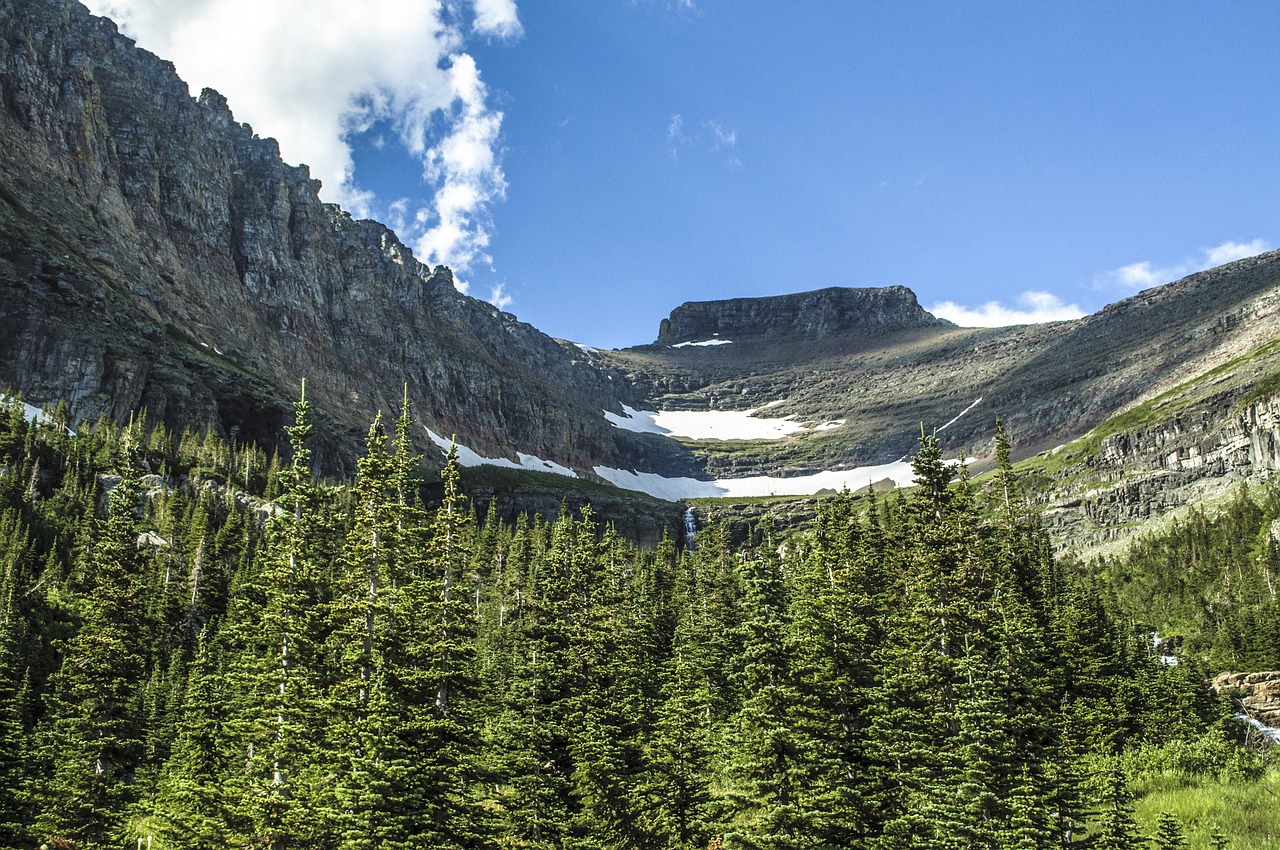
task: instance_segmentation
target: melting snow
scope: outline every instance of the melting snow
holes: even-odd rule
[[[26,403],[22,403],[25,419],[33,423],[42,424],[52,424],[53,420],[51,415],[40,408],[34,406]],[[10,399],[8,395],[0,394],[0,404],[7,403]],[[72,436],[75,436],[75,432],[67,428],[67,433]]]
[[[837,491],[844,489],[857,490],[870,484],[890,479],[899,487],[914,483],[913,470],[909,461],[897,461],[887,464],[843,470],[826,471],[805,476],[787,477],[758,476],[743,478],[704,481],[688,478],[667,478],[651,473],[640,473],[599,466],[594,468],[596,474],[618,487],[642,492],[671,501],[710,497],[747,498],[780,495],[793,496],[812,495],[824,490]]]
[[[891,463],[843,470],[830,470],[804,476],[786,477],[760,476],[706,481],[689,478],[666,478],[656,474],[630,471],[601,466],[594,467],[595,474],[617,486],[673,501],[694,498],[720,497],[741,498],[813,495],[823,491],[856,490],[887,479],[897,486],[907,486],[915,483],[910,455]],[[617,427],[642,433],[655,433],[699,439],[770,439],[806,429],[804,425],[787,419],[771,420],[752,417],[751,413],[782,403],[776,400],[752,411],[738,412],[716,411],[676,411],[642,412],[624,405],[625,418],[605,411],[604,416]],[[983,399],[979,398],[937,431],[942,431],[976,407]],[[844,425],[846,420],[832,420],[815,426],[812,430],[828,430]],[[700,436],[711,431],[716,432],[713,437]]]
[[[776,439],[807,429],[805,425],[788,419],[767,419],[753,416],[760,408],[744,411],[639,411],[624,405],[624,417],[604,410],[604,417],[616,427],[638,433],[650,433],[696,440],[753,440]]]
[[[969,412],[981,402],[983,398],[979,397],[956,416],[945,424],[938,428],[935,433],[939,433],[953,424]]]
[[[702,341],[694,341],[684,342],[672,345],[671,348],[696,347],[714,346],[728,344],[732,344],[732,340],[721,339],[720,338]]]
[[[518,460],[514,461],[507,458],[488,458],[461,444],[456,444],[459,462],[464,467],[472,467],[486,465],[508,468],[547,472],[577,478],[577,474],[574,470],[554,462],[545,460],[529,454],[517,452]],[[429,437],[446,455],[453,442],[426,428]]]
[[[597,353],[599,349],[580,343],[574,343],[575,346],[581,350],[586,353]]]

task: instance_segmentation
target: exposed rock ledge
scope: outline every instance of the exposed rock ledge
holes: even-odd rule
[[[818,339],[851,334],[875,336],[894,331],[933,326],[954,327],[950,322],[936,317],[924,310],[911,290],[901,285],[878,288],[857,288],[835,287],[809,292],[776,296],[686,303],[678,307],[661,324],[656,345],[671,345],[684,342],[704,341],[717,337],[729,340],[739,337],[798,337]]]
[[[1215,697],[1224,693],[1236,692],[1236,702],[1242,712],[1268,726],[1280,729],[1280,670],[1248,673],[1221,673],[1213,679],[1210,688]]]

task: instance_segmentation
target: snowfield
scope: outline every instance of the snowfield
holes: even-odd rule
[[[808,430],[806,425],[788,419],[770,419],[753,416],[763,407],[744,411],[639,411],[624,404],[624,417],[608,411],[602,411],[605,418],[616,427],[638,433],[649,433],[695,440],[759,440],[778,439],[793,433]]]
[[[508,468],[547,472],[574,478],[579,477],[574,470],[554,462],[545,460],[529,454],[517,452],[517,462],[506,458],[488,458],[461,444],[456,444],[459,462],[464,467],[473,467],[487,465]],[[455,445],[452,441],[433,432],[430,428],[425,428],[431,441],[441,449],[442,453],[447,454],[451,445]]]
[[[703,480],[684,477],[669,478],[656,474],[595,465],[594,474],[619,488],[640,492],[672,502],[696,498],[751,498],[773,496],[810,496],[823,492],[854,491],[889,480],[896,487],[912,486],[916,481],[909,456],[890,463],[790,477],[758,476],[729,479]],[[826,431],[845,425],[846,419],[833,420],[810,426],[787,419],[770,419],[753,416],[757,412],[785,402],[775,401],[747,411],[639,411],[624,404],[622,416],[603,410],[604,417],[614,426],[629,431],[698,440],[749,440],[776,439],[801,431]],[[523,453],[517,453],[518,460],[485,457],[458,443],[457,448],[460,463],[466,467],[487,465],[547,472],[578,478],[575,470]],[[980,397],[936,431],[941,432],[971,411],[982,401]],[[446,454],[452,442],[427,429],[428,436]]]
[[[696,341],[684,342],[672,345],[671,348],[696,347],[716,346],[719,345],[732,344],[732,340],[722,339],[717,338],[703,341]]]
[[[748,498],[768,496],[808,496],[824,491],[856,490],[887,479],[900,487],[915,483],[910,461],[896,461],[888,464],[842,470],[825,471],[806,476],[787,477],[757,476],[744,478],[704,481],[688,478],[667,478],[651,473],[639,473],[600,466],[593,468],[596,474],[618,487],[643,492],[655,497],[673,501],[695,498]]]

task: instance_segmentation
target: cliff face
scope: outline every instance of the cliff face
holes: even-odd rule
[[[1213,679],[1210,688],[1215,697],[1222,694],[1232,694],[1238,709],[1249,716],[1272,728],[1280,728],[1280,670],[1249,673],[1223,673]]]
[[[236,122],[223,97],[209,90],[194,100],[169,63],[137,48],[111,24],[64,0],[0,0],[0,326],[0,384],[18,388],[34,403],[65,399],[78,419],[121,417],[140,406],[167,423],[208,424],[271,444],[303,377],[321,415],[326,465],[342,469],[376,410],[395,408],[405,384],[424,424],[491,455],[524,451],[574,467],[620,456],[620,436],[602,419],[600,408],[617,405],[617,384],[605,370],[583,366],[580,353],[489,305],[457,293],[447,268],[426,269],[386,228],[321,202],[307,168],[284,165],[275,142]]]
[[[1252,399],[1235,389],[1209,396],[1158,421],[1106,436],[1082,465],[1066,470],[1071,480],[1040,489],[1044,524],[1060,547],[1086,552],[1112,548],[1146,529],[1148,521],[1174,514],[1183,508],[1210,503],[1225,496],[1240,483],[1269,481],[1280,467],[1280,397],[1268,396]]]
[[[879,288],[830,288],[811,292],[759,298],[744,298],[705,302],[689,302],[677,307],[661,324],[656,346],[708,340],[718,336],[729,340],[747,337],[820,339],[846,335],[878,336],[889,332],[925,327],[954,327],[951,323],[933,316],[920,307],[913,292],[901,285]]]

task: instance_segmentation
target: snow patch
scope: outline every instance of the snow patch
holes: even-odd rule
[[[692,341],[684,342],[672,345],[671,348],[696,347],[717,346],[719,345],[732,344],[732,340],[722,339],[717,338],[703,341]]]
[[[770,419],[753,416],[763,407],[744,411],[642,411],[623,405],[624,417],[604,410],[602,415],[615,427],[638,433],[649,433],[695,440],[761,440],[778,439],[808,428],[803,424],[788,419]]]
[[[914,483],[914,474],[910,461],[897,461],[892,463],[844,470],[825,471],[806,476],[786,477],[761,476],[705,481],[688,478],[667,478],[651,473],[640,473],[600,466],[593,468],[597,475],[620,488],[639,491],[671,502],[693,498],[748,498],[770,496],[800,496],[813,495],[824,490],[835,492],[845,489],[854,490],[889,479],[898,487]]]
[[[26,403],[22,403],[24,419],[35,424],[52,424],[54,420],[51,415],[42,409]],[[0,393],[0,404],[4,404],[10,402],[10,397]],[[75,436],[75,432],[68,428],[66,433],[71,436]]]
[[[451,445],[456,445],[459,463],[464,467],[473,467],[485,465],[552,473],[573,478],[579,477],[574,470],[552,461],[545,460],[529,454],[518,452],[516,461],[506,458],[488,458],[461,444],[456,444],[426,428],[427,433],[432,442],[440,448],[442,452],[447,455]]]
[[[575,347],[579,348],[583,352],[590,354],[598,353],[598,349],[581,343],[574,343]]]
[[[979,397],[950,421],[937,429],[936,433],[940,433],[963,417],[981,402],[983,398]]]
[[[847,489],[852,491],[887,480],[900,487],[914,485],[915,477],[910,455],[890,463],[842,470],[830,470],[802,476],[787,477],[761,476],[706,481],[688,478],[667,478],[651,473],[636,472],[601,466],[593,467],[598,476],[621,488],[640,491],[670,501],[710,497],[749,498],[771,496],[804,496]],[[750,414],[782,402],[772,402],[754,410],[742,412],[711,411],[701,412],[671,411],[641,412],[624,405],[625,418],[605,411],[604,416],[617,427],[638,432],[685,436],[694,439],[706,438],[688,435],[694,427],[677,428],[677,423],[714,423],[722,429],[733,427],[760,427],[760,423],[777,423],[785,433],[773,433],[766,437],[747,437],[738,432],[731,436],[711,437],[718,439],[770,439],[807,428],[788,419],[778,420],[757,419]],[[968,413],[982,401],[981,396],[938,430],[942,431]],[[846,420],[832,420],[813,427],[813,430],[827,430],[844,425]]]

